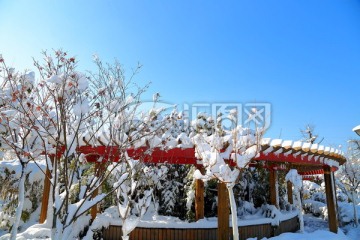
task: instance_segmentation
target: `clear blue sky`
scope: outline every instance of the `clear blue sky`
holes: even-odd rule
[[[38,57],[42,49],[63,48],[79,58],[81,68],[92,69],[91,57],[95,52],[104,60],[111,61],[116,57],[129,70],[139,62],[144,66],[138,80],[153,82],[148,97],[154,92],[160,92],[163,101],[180,104],[230,102],[247,103],[256,101],[272,103],[272,121],[267,136],[272,137],[296,140],[301,137],[299,129],[310,123],[315,125],[317,133],[325,138],[322,144],[336,146],[345,143],[348,138],[357,138],[351,129],[360,123],[360,0],[303,0],[181,1],[0,1],[0,52],[7,61],[18,69],[33,68],[31,57]]]

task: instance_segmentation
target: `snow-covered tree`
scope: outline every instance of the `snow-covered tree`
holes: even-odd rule
[[[337,185],[353,204],[354,219],[354,223],[357,227],[359,225],[357,211],[356,207],[360,198],[360,168],[359,143],[352,139],[349,143],[348,151],[347,155],[348,155],[346,163],[340,167],[340,171],[337,172],[337,182],[336,180]]]
[[[21,171],[18,188],[18,205],[13,226],[11,232],[11,239],[15,239],[20,221],[25,198],[25,186],[26,170],[28,162],[32,159],[39,157],[41,151],[37,147],[41,140],[37,136],[36,130],[34,129],[36,126],[36,116],[27,117],[32,105],[31,97],[34,95],[37,90],[34,86],[35,78],[34,72],[27,72],[23,74],[17,73],[14,68],[7,67],[4,60],[0,54],[0,72],[2,75],[0,79],[1,90],[0,91],[0,144],[3,149],[12,150],[21,164]]]
[[[224,132],[220,135],[220,131],[215,131],[212,135],[208,136],[208,131],[200,132],[192,138],[195,145],[196,156],[203,161],[202,162],[205,169],[205,174],[203,174],[198,170],[195,171],[194,176],[197,179],[202,179],[205,181],[215,178],[221,182],[225,183],[228,189],[230,205],[232,215],[233,235],[234,240],[239,238],[238,231],[236,202],[234,197],[233,188],[238,179],[241,169],[246,167],[249,163],[257,154],[260,150],[260,139],[262,135],[262,130],[254,131],[250,129],[238,126],[228,132]],[[236,121],[237,112],[234,110],[230,111],[229,119],[232,119]],[[224,160],[229,158],[230,162]]]
[[[286,175],[285,177],[286,181],[290,181],[292,184],[294,189],[294,193],[296,197],[296,201],[299,209],[299,213],[300,231],[303,232],[304,230],[304,222],[302,212],[302,204],[300,194],[300,192],[302,188],[302,178],[298,173],[296,169],[291,169]]]
[[[302,137],[301,141],[309,143],[313,143],[312,144],[316,142],[319,144],[325,139],[323,137],[319,142],[318,139],[319,138],[318,134],[315,134],[315,126],[313,125],[307,124],[304,129],[300,129],[301,135],[302,133]]]
[[[146,146],[150,148],[155,145],[154,136],[160,124],[154,124],[160,111],[153,110],[145,114],[140,120],[138,108],[141,104],[140,97],[147,87],[140,87],[133,82],[133,78],[138,72],[141,66],[137,67],[129,78],[125,78],[124,72],[120,64],[116,62],[108,65],[104,64],[95,56],[94,61],[97,68],[96,72],[85,74],[77,71],[77,62],[75,57],[69,57],[67,53],[61,50],[56,50],[53,55],[43,52],[44,61],[33,61],[39,73],[36,79],[35,73],[28,71],[21,73],[6,65],[4,60],[0,54],[0,140],[1,148],[13,151],[23,167],[19,183],[18,207],[14,224],[12,229],[11,238],[15,240],[24,202],[24,192],[25,174],[27,166],[30,161],[35,163],[41,155],[45,158],[47,167],[50,171],[51,195],[46,226],[52,229],[51,234],[53,239],[66,239],[77,236],[90,222],[89,209],[117,190],[127,181],[131,181],[133,169],[128,166],[108,192],[104,192],[95,197],[94,193],[99,189],[102,184],[115,174],[116,167],[125,164],[129,164],[130,160],[125,153],[131,147]],[[83,146],[117,146],[108,150],[104,155],[98,154],[95,159],[102,165],[99,169],[93,164],[88,164],[87,159],[97,153],[84,154],[77,150]],[[76,229],[72,228],[73,224],[78,224]],[[112,162],[115,158],[119,159],[117,163]]]
[[[115,184],[120,184],[120,187],[116,190],[117,200],[117,205],[122,221],[122,231],[123,233],[122,240],[128,240],[130,232],[135,229],[142,217],[145,213],[151,202],[154,187],[160,180],[167,171],[166,167],[157,168],[155,167],[144,166],[141,162],[130,159],[127,159],[127,163],[117,167],[116,171],[119,181]]]

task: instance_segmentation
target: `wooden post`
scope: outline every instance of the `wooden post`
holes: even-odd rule
[[[271,169],[269,174],[270,190],[270,201],[271,205],[275,205],[278,209],[279,208],[277,200],[277,193],[278,195],[276,184],[277,177],[277,173],[276,171]]]
[[[51,186],[51,173],[48,167],[46,169],[44,183],[44,188],[43,192],[41,210],[39,220],[39,224],[44,223],[47,218],[47,214],[48,208],[49,198]],[[50,157],[52,165],[54,162],[54,157]]]
[[[340,218],[339,213],[338,200],[337,202],[336,191],[336,184],[334,172],[331,172],[332,176],[333,183],[334,189],[333,188],[335,202],[336,204],[336,206],[337,220],[341,219]],[[338,224],[341,228],[341,221],[339,222],[338,220]]]
[[[332,177],[331,168],[330,166],[325,166],[323,167],[324,171],[324,177],[326,194],[328,213],[328,218],[329,228],[331,232],[337,233],[338,227],[336,208],[335,200],[336,202],[335,196],[333,190],[334,189]]]
[[[229,208],[229,197],[227,188],[225,183],[219,182],[218,185],[218,240],[229,240],[229,217],[230,213]]]
[[[97,177],[99,177],[101,173],[104,169],[104,163],[93,163],[95,164],[95,168],[94,173],[96,176]],[[94,220],[96,217],[98,212],[98,208],[96,203],[91,209],[90,211],[92,220]],[[101,185],[93,191],[92,198],[94,198],[98,195],[99,191],[99,189],[101,186]]]
[[[196,221],[197,221],[204,218],[204,184],[203,180],[199,179],[196,179],[195,182],[195,217]],[[203,174],[204,169],[200,167],[200,170]]]
[[[287,190],[288,202],[291,204],[293,204],[293,198],[292,183],[289,181],[287,181]]]

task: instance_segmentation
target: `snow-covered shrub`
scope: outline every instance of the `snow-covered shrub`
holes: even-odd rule
[[[246,201],[240,201],[238,205],[238,209],[237,211],[240,218],[247,215],[251,215],[255,213],[256,213],[257,209],[255,208],[253,203]]]
[[[285,210],[290,209],[290,208],[287,197],[287,181],[285,180],[286,172],[284,171],[279,171],[277,172],[278,180],[277,178],[278,188],[279,206],[279,207],[281,210]]]
[[[306,213],[312,213],[313,215],[318,217],[321,216],[322,216],[324,219],[326,214],[327,216],[326,210],[327,212],[327,207],[326,203],[310,199],[305,199],[303,202],[303,208]]]
[[[187,181],[186,177],[191,166],[182,165],[169,164],[165,166],[168,168],[168,172],[161,181],[161,186],[156,189],[158,197],[159,204],[159,208],[158,212],[162,215],[166,215],[178,217],[185,220],[186,214],[185,188],[184,187]]]
[[[311,199],[316,201],[325,202],[326,202],[326,198],[324,185],[321,186],[314,182],[306,180],[304,180],[303,183],[303,199]]]
[[[218,204],[217,199],[217,187],[218,183],[217,180],[213,179],[212,180],[206,181],[204,184],[204,200],[205,204],[204,209],[204,213],[205,217],[213,217],[217,216],[217,208]]]
[[[215,123],[211,116],[208,116],[208,114],[204,112],[199,112],[196,119],[192,121],[191,125],[193,129],[194,129],[196,133],[203,133],[209,136],[215,132]]]
[[[186,219],[190,221],[195,221],[195,180],[193,177],[194,172],[196,167],[192,166],[189,171],[186,177],[185,193],[186,195]]]
[[[155,186],[159,183],[161,178],[167,173],[168,169],[164,166],[156,167],[158,166],[146,166],[143,162],[129,158],[127,158],[125,162],[119,165],[113,165],[112,168],[114,173],[119,180],[115,184],[119,184],[119,188],[116,189],[117,205],[120,217],[122,221],[122,239],[125,240],[129,239],[129,235],[132,230],[134,230],[141,219],[146,212],[151,202]]]
[[[338,212],[339,220],[341,223],[341,225],[352,224],[357,225],[355,224],[354,211],[352,203],[342,202],[338,202]],[[360,205],[356,205],[356,208],[357,218],[360,219]]]
[[[268,171],[264,168],[259,167],[261,168],[257,168],[253,175],[254,182],[257,183],[253,185],[252,203],[253,201],[255,207],[257,208],[268,202],[270,202],[270,198],[269,175],[269,171]]]
[[[349,198],[346,193],[344,193],[341,189],[337,188],[336,191],[336,197],[338,202],[349,202]]]
[[[279,226],[280,222],[280,216],[283,214],[273,205],[264,204],[261,208],[261,210],[263,217],[268,218],[269,218],[273,219],[272,224],[274,226]]]
[[[0,192],[0,229],[8,231],[12,227],[14,220],[16,209],[18,205],[18,187],[21,170],[20,161],[16,160],[6,160],[0,161],[0,181],[1,185]],[[32,162],[30,162],[27,167],[25,182],[25,194],[24,207],[22,212],[20,226],[28,221],[32,213],[34,213],[41,205],[41,201],[42,197],[44,176],[40,169]],[[45,165],[44,161],[38,161],[37,163],[44,171]]]
[[[319,185],[310,181],[303,181],[304,186],[303,189],[304,193],[304,197],[306,197],[303,202],[304,211],[307,213],[311,213],[315,216],[320,217],[327,220],[328,216],[327,206],[326,201],[325,186],[323,182]],[[348,196],[343,192],[343,188],[339,187],[341,188],[337,188],[336,193],[338,204],[338,209],[337,207],[338,213],[339,221],[341,225],[345,225],[350,223],[354,223],[354,211],[353,207],[348,202]],[[342,183],[337,182],[338,187]],[[360,205],[357,206],[359,213]],[[360,217],[360,214],[357,215]]]

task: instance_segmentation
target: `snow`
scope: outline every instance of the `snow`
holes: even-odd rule
[[[206,218],[193,222],[183,221],[176,217],[168,216],[163,216],[156,214],[154,209],[154,205],[152,203],[151,207],[139,222],[137,226],[145,228],[175,228],[179,229],[186,228],[194,229],[199,228],[218,228],[217,217]],[[244,219],[238,217],[238,226],[246,226],[253,225],[270,224],[275,225],[280,221],[284,221],[293,218],[298,215],[298,211],[284,212],[278,211],[276,218],[268,218],[264,217],[259,213],[255,215],[245,217]],[[121,219],[114,219],[111,224],[116,225],[121,225]],[[230,215],[229,220],[230,227],[232,227],[231,222],[231,217]],[[109,211],[105,211],[107,215]]]
[[[50,77],[51,78],[46,79],[46,81],[52,83],[59,84],[63,81],[61,79],[58,75],[54,75]]]
[[[360,239],[360,228],[356,228],[349,226],[339,229],[337,234],[330,232],[328,228],[328,222],[320,218],[312,216],[311,214],[304,215],[305,231],[302,233],[297,232],[295,233],[284,233],[278,236],[270,238],[263,238],[262,240],[270,239],[273,240],[290,240],[288,239],[295,240],[324,240],[322,239],[331,240],[356,240]]]
[[[318,153],[320,153],[320,154],[324,152],[325,146],[321,145],[318,147]]]
[[[302,146],[303,142],[301,141],[296,141],[295,143],[294,141],[292,148],[295,150],[300,150]]]
[[[89,101],[86,99],[84,99],[84,100],[77,103],[73,106],[73,111],[76,116],[81,117],[83,115],[84,115],[89,112]]]
[[[331,148],[329,147],[325,147],[324,152],[325,155],[328,155],[330,152]]]
[[[282,139],[274,139],[270,142],[270,146],[277,148],[275,147],[281,147],[281,145],[283,141]]]
[[[358,133],[356,132],[360,131],[360,125],[357,126],[352,129],[352,131]]]
[[[310,150],[312,153],[316,153],[318,149],[319,145],[317,144],[312,144]]]
[[[302,149],[303,151],[308,152],[309,151],[311,147],[311,143],[305,142],[304,144],[303,142]]]
[[[324,240],[322,239],[331,240],[347,240],[349,239],[344,233],[340,232],[337,234],[331,232],[326,230],[317,230],[317,231],[310,233],[304,232],[306,233],[284,233],[278,236],[270,238],[269,239],[274,240],[290,240],[288,239],[295,240],[306,240],[310,239],[315,240]],[[263,239],[267,239],[269,238],[263,238]]]
[[[271,139],[272,138],[262,138],[261,141],[261,145],[270,145]]]
[[[293,143],[293,141],[291,140],[284,140],[282,144],[282,147],[286,149],[290,149]]]
[[[321,239],[360,239],[360,228],[353,228],[351,224],[339,229],[338,235],[328,231],[328,222],[322,219],[308,214],[304,216],[305,229],[303,233],[285,233],[269,239],[275,240],[282,239],[310,239],[314,240]],[[154,208],[153,211],[148,211],[138,223],[138,227],[151,228],[217,228],[217,218],[206,218],[192,223],[181,220],[175,217],[165,216],[160,216],[154,213]],[[276,225],[279,221],[283,221],[295,217],[298,213],[298,211],[287,212],[283,213],[278,210],[273,209],[276,213],[276,218],[266,218],[258,214],[248,215],[238,219],[238,225],[243,226],[261,224],[269,224]],[[116,225],[122,225],[121,221],[117,216],[116,206],[112,208],[97,216],[88,234],[84,239],[92,239],[92,232],[103,226],[107,226],[111,224]],[[49,239],[51,234],[49,226],[45,224],[33,224],[37,221],[33,219],[30,227],[18,234],[16,239]],[[351,204],[344,202],[339,202],[340,214],[350,216],[352,215],[352,208]],[[326,214],[326,204],[310,200],[305,200],[304,204],[311,204],[322,212],[321,214]],[[321,186],[309,181],[304,181],[304,189],[315,190],[320,190]],[[300,182],[296,171],[290,171],[287,177],[289,179],[294,179],[295,185],[300,186]],[[19,165],[12,161],[0,161],[0,166],[5,165],[10,168],[17,169]],[[9,235],[4,232],[0,232],[0,240],[8,239]],[[87,224],[88,216],[77,223],[78,224]],[[28,167],[34,171],[38,168],[30,163]],[[68,236],[75,236],[73,232],[67,232]],[[33,179],[39,179],[35,173]],[[75,225],[68,229],[77,229]],[[360,212],[360,205],[358,205],[359,212]],[[129,222],[131,226],[132,221]]]

